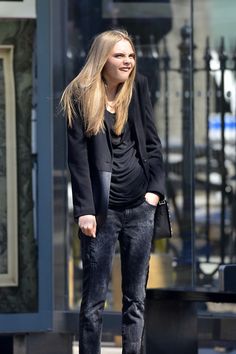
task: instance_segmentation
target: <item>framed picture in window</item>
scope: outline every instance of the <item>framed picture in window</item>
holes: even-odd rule
[[[16,145],[16,125],[15,102],[15,90],[13,66],[14,47],[10,45],[1,45],[0,48],[0,201],[0,287],[17,286],[18,282],[18,225],[17,190],[17,168]]]

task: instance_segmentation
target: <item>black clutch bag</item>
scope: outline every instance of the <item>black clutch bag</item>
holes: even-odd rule
[[[163,201],[159,201],[158,205],[157,205],[155,213],[154,228],[154,239],[158,240],[159,239],[168,238],[172,237],[172,233],[173,234],[171,225],[170,214],[167,200],[161,200]]]

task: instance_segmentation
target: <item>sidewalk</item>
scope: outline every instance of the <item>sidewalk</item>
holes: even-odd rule
[[[216,348],[215,350],[211,349],[207,349],[201,348],[200,350],[199,348],[198,354],[218,354],[223,353],[232,354],[236,354],[236,350],[230,351],[226,351],[222,348]],[[107,346],[107,345],[102,347],[101,354],[121,354],[123,349],[115,347],[111,345],[112,346]],[[78,347],[78,343],[76,342],[75,341],[74,346],[73,354],[79,354]]]
[[[103,346],[101,352],[101,354],[121,354],[122,350],[122,349],[118,347],[114,347],[111,342],[110,347],[109,344],[106,344],[106,346]],[[78,342],[75,342],[73,348],[73,354],[79,354],[78,347]]]
[[[121,348],[119,348],[112,346],[112,343],[111,346],[108,346],[102,347],[101,354],[121,354]],[[79,354],[78,347],[78,343],[75,342],[73,346],[73,354]]]

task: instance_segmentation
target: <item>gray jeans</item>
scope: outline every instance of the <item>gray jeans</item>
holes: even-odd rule
[[[80,319],[79,342],[80,354],[100,354],[100,346],[102,330],[102,315],[106,298],[112,267],[112,262],[115,251],[117,239],[119,240],[120,246],[123,302],[122,315],[122,330],[123,354],[140,354],[142,342],[144,323],[144,308],[148,267],[150,255],[153,230],[155,207],[149,204],[145,201],[139,206],[131,209],[113,210],[109,209],[106,221],[98,231],[95,239],[86,236],[82,234],[81,241],[83,268],[83,292],[80,313]]]

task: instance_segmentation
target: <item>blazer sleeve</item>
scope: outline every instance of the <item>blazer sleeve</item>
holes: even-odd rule
[[[95,210],[90,175],[90,171],[88,154],[88,150],[87,146],[88,140],[84,133],[84,129],[81,117],[77,109],[77,113],[73,120],[72,127],[68,126],[67,130],[68,144],[68,166],[70,171],[72,188],[73,203],[74,215],[75,220],[80,216],[85,215],[95,215]]]
[[[148,157],[149,169],[150,177],[147,191],[159,194],[162,200],[164,198],[166,193],[165,184],[165,175],[163,159],[162,151],[162,147],[160,139],[158,135],[154,120],[154,116],[152,104],[150,99],[150,95],[147,78],[143,76],[143,85],[142,96],[144,97],[145,117],[146,148]]]

